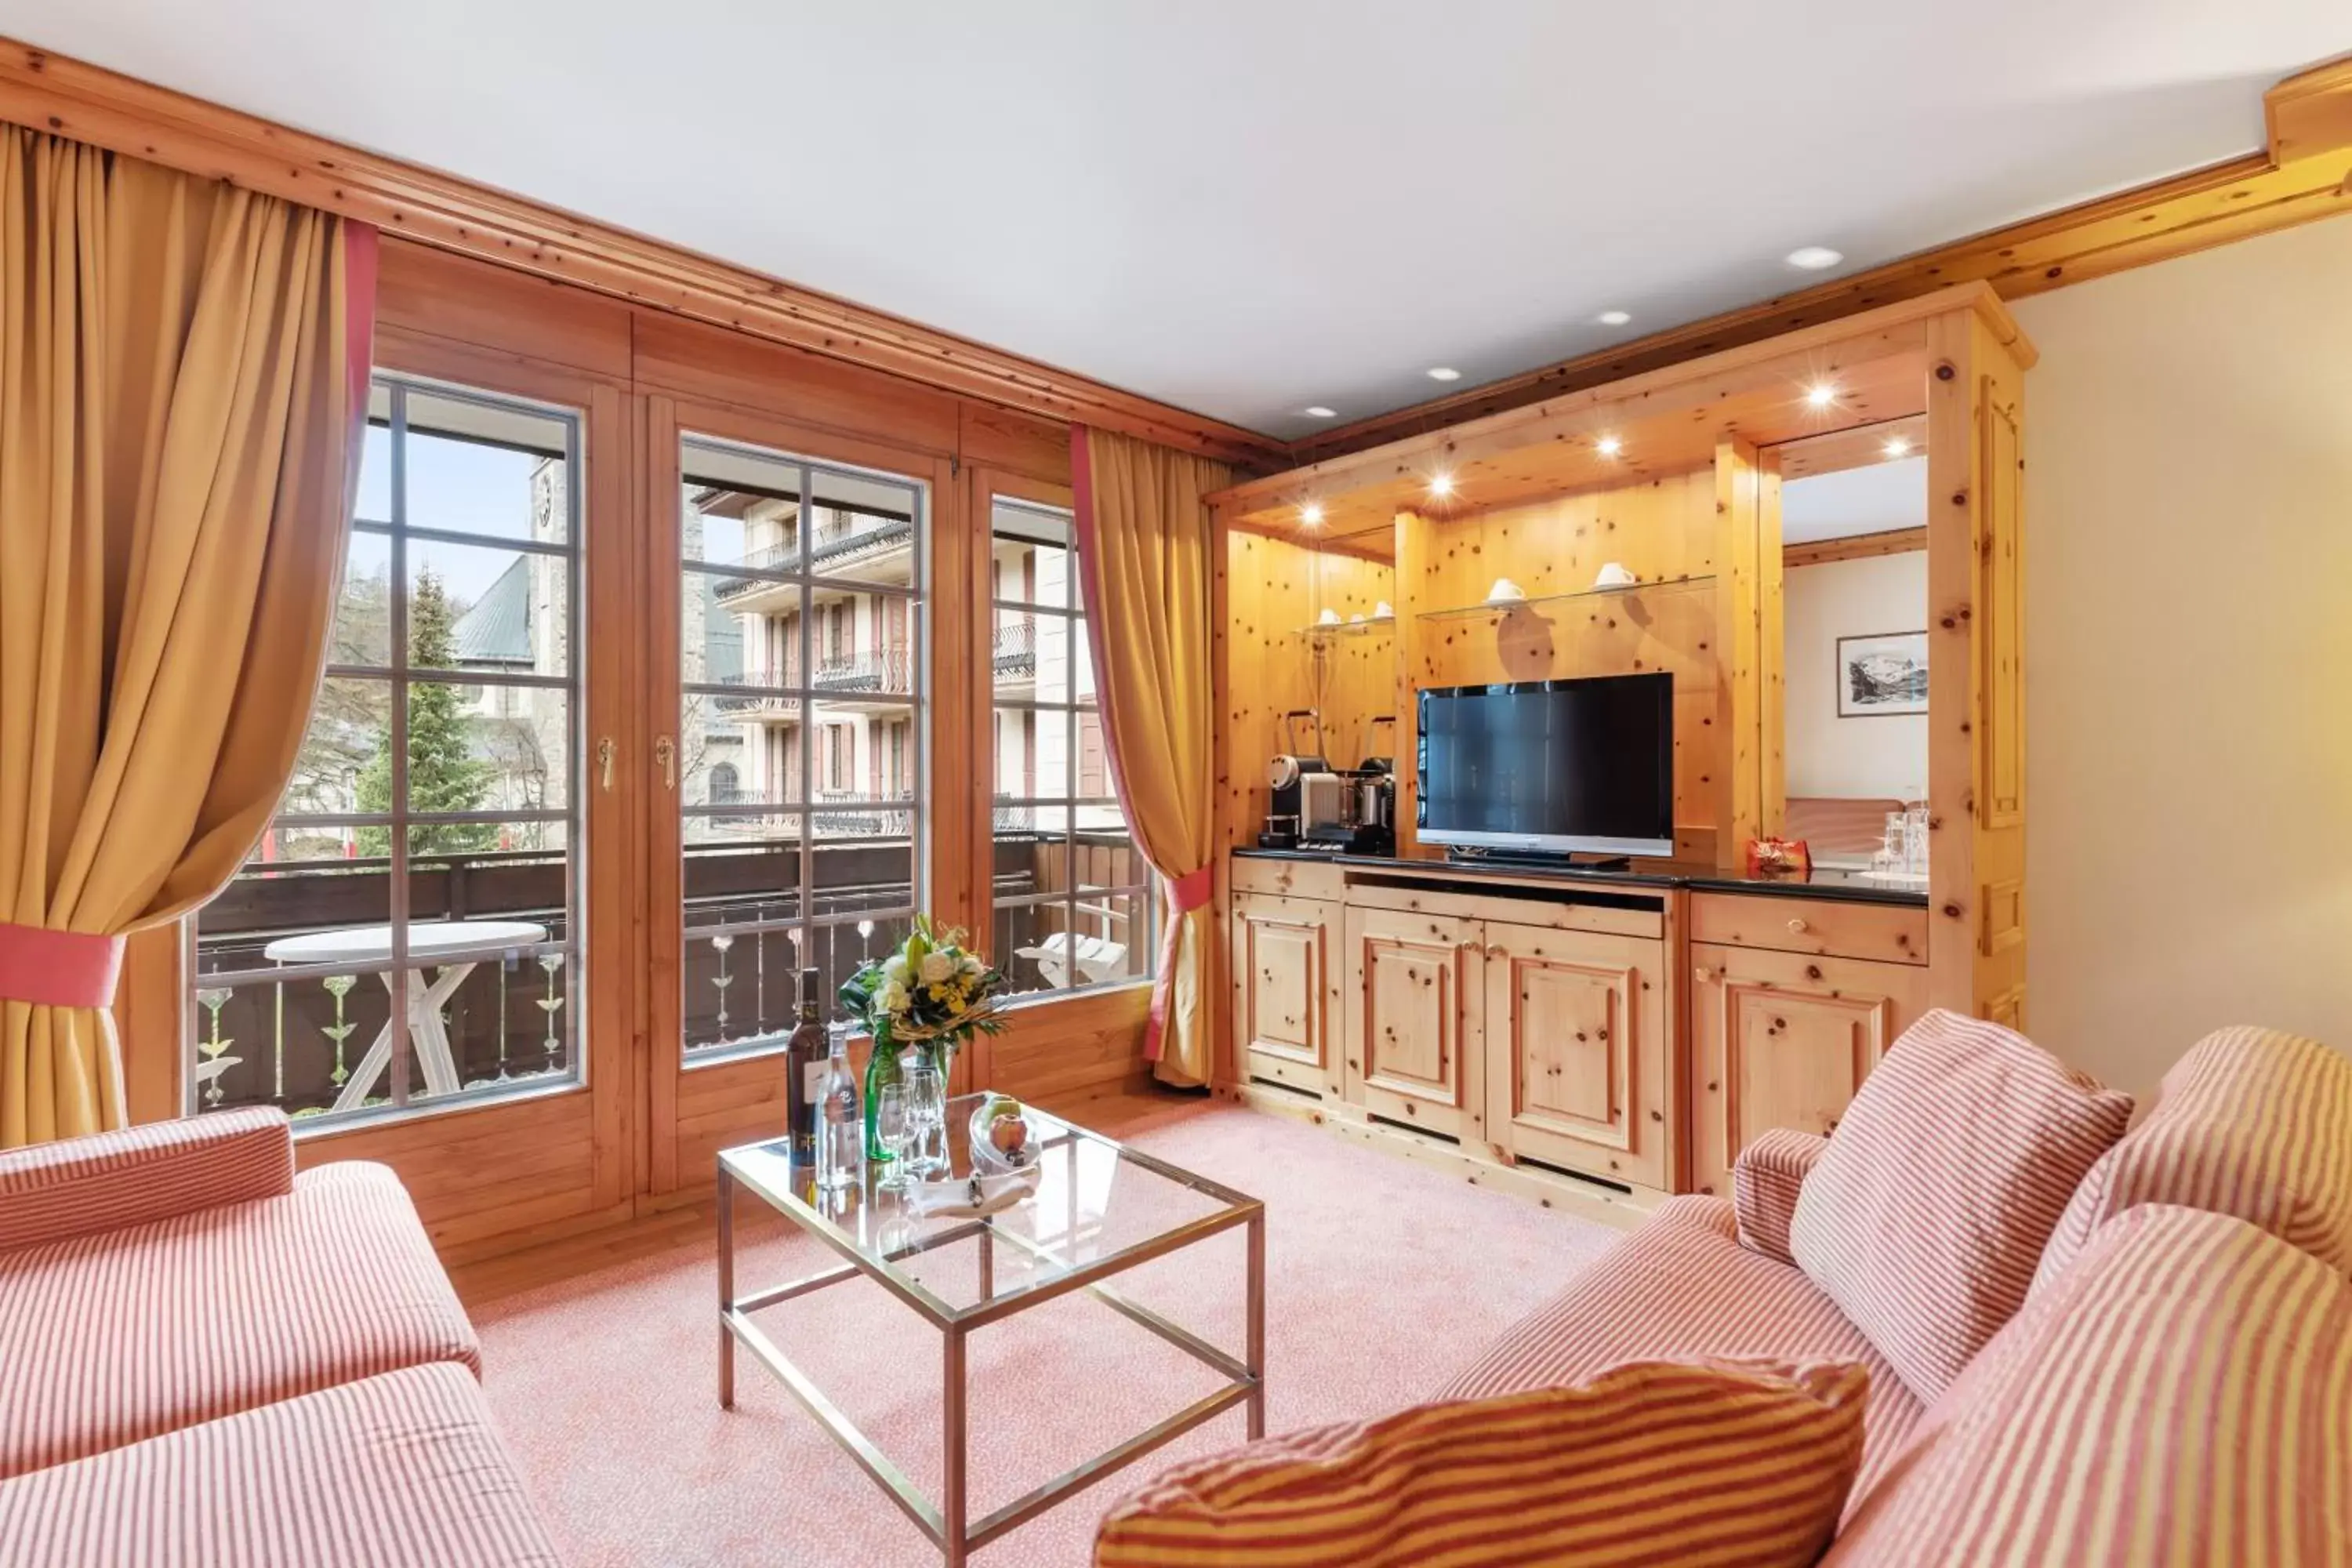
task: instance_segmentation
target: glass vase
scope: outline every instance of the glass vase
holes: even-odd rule
[[[887,1027],[876,1030],[865,1075],[864,1131],[867,1161],[887,1163],[893,1157],[879,1135],[877,1115],[883,1086],[902,1081],[903,1070],[898,1052],[891,1041]]]

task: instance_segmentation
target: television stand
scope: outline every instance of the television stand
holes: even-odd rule
[[[1631,855],[1583,855],[1576,853],[1549,853],[1535,851],[1495,850],[1449,846],[1447,852],[1448,862],[1468,865],[1511,866],[1555,871],[1565,869],[1626,870],[1633,868]]]

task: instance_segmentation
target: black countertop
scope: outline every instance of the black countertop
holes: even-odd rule
[[[1450,877],[1572,881],[1589,884],[1671,888],[1925,908],[1928,900],[1925,887],[1888,883],[1864,871],[1817,868],[1808,876],[1749,876],[1705,863],[1644,858],[1619,868],[1456,862],[1435,857],[1412,858],[1368,856],[1315,851],[1239,848],[1232,852],[1238,858],[1328,863],[1360,870]]]

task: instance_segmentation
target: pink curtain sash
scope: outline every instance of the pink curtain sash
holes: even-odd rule
[[[112,1005],[125,945],[122,937],[59,931],[34,926],[0,922],[0,999],[48,1006],[103,1009]]]

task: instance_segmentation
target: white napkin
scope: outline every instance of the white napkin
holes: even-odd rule
[[[950,1180],[917,1182],[909,1190],[907,1201],[910,1211],[924,1217],[978,1217],[1002,1211],[1034,1194],[1039,1184],[1042,1168],[1034,1164],[1023,1169],[997,1175],[975,1175]]]

